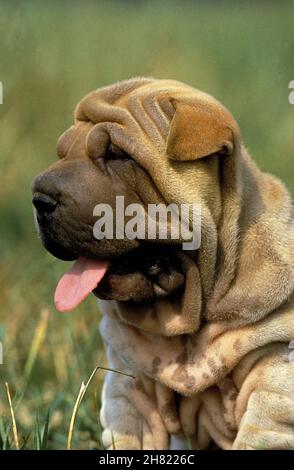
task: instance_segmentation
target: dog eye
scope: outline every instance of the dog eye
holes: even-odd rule
[[[118,147],[111,143],[108,148],[104,158],[107,160],[130,160],[131,158],[128,154]]]
[[[116,165],[120,162],[128,162],[132,161],[133,162],[132,158],[125,152],[123,150],[116,146],[111,143],[107,149],[104,156],[102,157],[92,159],[95,165],[106,175],[108,175],[108,167],[107,163],[111,164],[112,161]]]

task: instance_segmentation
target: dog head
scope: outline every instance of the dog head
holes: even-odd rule
[[[33,200],[38,228],[43,244],[53,255],[66,260],[78,260],[75,269],[62,285],[58,296],[60,309],[67,310],[79,303],[91,290],[100,297],[128,303],[128,315],[137,314],[144,304],[173,297],[181,299],[177,314],[186,309],[189,325],[172,331],[191,332],[199,326],[202,307],[207,305],[206,318],[212,318],[218,310],[218,319],[227,318],[239,320],[241,311],[221,310],[218,301],[223,298],[237,272],[240,243],[240,220],[244,231],[263,213],[265,203],[260,199],[260,190],[256,184],[257,170],[240,143],[239,129],[232,115],[217,101],[208,95],[176,81],[145,79],[132,79],[94,91],[85,97],[76,108],[74,125],[60,137],[57,149],[60,160],[34,179]],[[173,238],[169,235],[164,238],[148,239],[147,227],[141,231],[141,236],[127,237],[125,230],[117,237],[117,199],[122,197],[125,205],[140,204],[145,215],[150,204],[198,204],[201,208],[201,244],[199,249],[183,252],[181,233]],[[96,218],[94,208],[102,204],[112,208],[114,236],[97,239],[93,230]],[[61,308],[60,296],[68,299]],[[249,192],[255,187],[255,202]],[[129,212],[123,224],[131,218]]]

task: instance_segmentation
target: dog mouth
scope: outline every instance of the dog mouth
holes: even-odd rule
[[[158,246],[150,244],[152,246],[143,246],[127,254],[110,261],[82,257],[78,257],[71,269],[61,278],[57,286],[54,299],[57,310],[64,312],[70,311],[77,307],[89,294],[93,293],[97,297],[101,299],[140,303],[145,302],[152,302],[158,299],[168,297],[178,293],[183,289],[185,279],[178,254],[179,248],[167,246]]]

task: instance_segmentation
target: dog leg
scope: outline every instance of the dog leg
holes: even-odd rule
[[[105,379],[102,392],[102,406],[100,415],[101,423],[104,429],[102,436],[103,444],[107,449],[128,450],[141,450],[164,449],[168,448],[168,434],[156,406],[156,402],[151,399],[144,391],[140,384],[139,380],[128,376],[113,372],[108,372]],[[126,370],[126,366],[110,346],[107,346],[107,354],[109,361],[109,367],[113,369],[134,375],[134,371]]]
[[[236,405],[236,418],[239,423],[239,430],[233,445],[233,449],[238,450],[244,449],[289,450],[294,450],[294,366],[289,361],[286,355],[279,358],[266,358],[257,365],[245,380],[241,388],[240,392]]]

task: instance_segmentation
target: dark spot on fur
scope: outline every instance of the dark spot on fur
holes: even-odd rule
[[[213,375],[217,375],[218,369],[216,365],[215,360],[212,358],[208,358],[208,365],[213,374]]]
[[[217,372],[219,377],[223,377],[225,375],[229,372],[229,370],[228,366],[224,365],[223,365],[219,367],[218,372]]]
[[[176,415],[175,403],[173,399],[171,399],[163,406],[160,409],[162,416],[168,419],[172,422],[177,422],[178,420],[177,413]]]
[[[188,350],[186,346],[184,346],[182,353],[181,353],[176,357],[176,361],[175,362],[182,365],[186,365],[190,364],[194,365],[195,363],[196,352],[188,352]]]
[[[203,374],[202,372],[202,377],[204,380],[208,380],[210,377],[210,375],[204,372]]]
[[[218,366],[214,358],[208,358],[207,362],[213,376],[218,379],[223,377],[229,372],[229,368],[227,365],[223,364],[224,365],[220,364]]]
[[[135,388],[138,390],[142,390],[142,388],[141,384],[139,380],[135,380],[134,382],[135,384]]]
[[[186,368],[182,366],[178,366],[173,374],[172,379],[179,383],[181,383],[186,388],[189,390],[193,389],[194,386],[196,381],[194,377],[188,374]]]
[[[177,356],[176,361],[176,363],[184,365],[185,364],[187,364],[188,358],[188,354],[186,350],[185,348],[181,354]]]
[[[233,349],[236,351],[240,351],[241,345],[242,344],[240,339],[236,339],[233,344]]]
[[[220,355],[220,360],[222,364],[225,364],[226,360],[223,354]]]
[[[155,357],[152,362],[152,375],[157,375],[159,371],[159,367],[161,363],[161,361],[160,357]]]
[[[231,396],[228,397],[229,401],[234,402],[235,401],[237,397],[237,393],[232,393]]]

